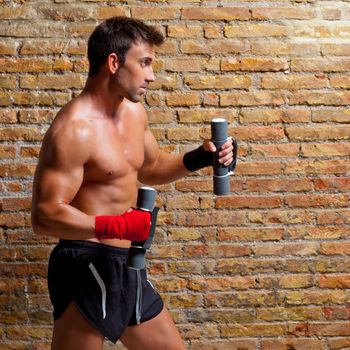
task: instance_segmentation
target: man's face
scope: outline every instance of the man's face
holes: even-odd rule
[[[114,75],[113,83],[116,84],[118,91],[117,93],[133,102],[139,102],[145,93],[149,83],[155,80],[152,66],[155,56],[153,47],[146,43],[133,43],[126,55],[124,64],[120,64],[117,71]]]

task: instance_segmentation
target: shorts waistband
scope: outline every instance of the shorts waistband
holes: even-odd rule
[[[116,247],[100,243],[82,240],[70,240],[60,239],[58,245],[62,247],[68,248],[85,249],[93,251],[103,252],[103,253],[116,255],[127,256],[129,249],[130,248],[126,248]]]

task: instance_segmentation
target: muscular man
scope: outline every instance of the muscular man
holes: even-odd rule
[[[154,48],[163,43],[164,38],[156,29],[138,20],[122,17],[114,17],[97,26],[88,41],[89,76],[82,93],[62,108],[45,135],[34,180],[32,214],[32,224],[35,234],[52,236],[61,239],[50,256],[48,280],[50,295],[54,308],[54,327],[52,345],[52,350],[102,350],[104,337],[114,342],[119,339],[129,350],[185,349],[181,338],[159,295],[147,280],[146,271],[142,270],[142,292],[141,319],[136,321],[135,306],[137,277],[134,270],[127,267],[125,262],[130,241],[146,239],[149,233],[150,213],[134,209],[136,201],[138,182],[151,185],[168,183],[184,176],[192,171],[211,164],[211,152],[215,152],[215,145],[206,139],[201,147],[184,155],[174,155],[161,152],[148,126],[146,113],[140,101],[148,86],[154,79],[152,66],[155,56]],[[229,139],[220,150],[220,162],[226,165],[232,164],[233,145]]]

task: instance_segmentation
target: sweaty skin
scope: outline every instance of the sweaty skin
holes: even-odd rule
[[[161,152],[155,139],[148,127],[146,112],[140,101],[146,91],[148,84],[154,80],[152,65],[154,58],[154,49],[146,43],[133,44],[127,54],[125,63],[122,65],[115,54],[109,55],[108,60],[96,77],[90,77],[82,93],[66,105],[58,114],[44,138],[37,168],[34,179],[32,212],[32,225],[35,233],[60,238],[78,240],[84,239],[120,247],[130,247],[129,241],[115,239],[98,241],[95,237],[95,215],[121,215],[136,204],[138,181],[150,185],[169,183],[188,174],[182,162],[183,155],[177,155]],[[232,160],[232,143],[228,140],[220,154],[222,163],[229,164]],[[205,150],[215,151],[215,147],[210,141],[204,141]]]

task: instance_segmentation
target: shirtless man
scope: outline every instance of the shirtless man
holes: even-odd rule
[[[138,350],[184,349],[184,345],[174,324],[159,295],[147,280],[146,271],[142,270],[142,298],[141,319],[138,323],[135,316],[135,292],[137,281],[135,270],[127,267],[125,262],[130,241],[147,239],[150,226],[150,213],[135,209],[138,182],[151,185],[168,183],[184,176],[190,172],[210,165],[215,146],[208,139],[196,150],[180,155],[169,154],[161,151],[148,126],[146,113],[140,101],[150,82],[155,81],[152,66],[155,56],[155,47],[163,43],[164,38],[156,29],[138,20],[122,17],[114,17],[100,24],[90,36],[88,44],[89,74],[84,90],[60,111],[45,135],[34,180],[32,212],[32,224],[35,234],[52,236],[61,239],[50,256],[48,280],[50,295],[54,308],[53,350],[102,350],[105,337],[114,342],[119,339],[129,349]],[[220,152],[220,162],[226,165],[233,164],[233,147],[231,139],[225,143]]]

